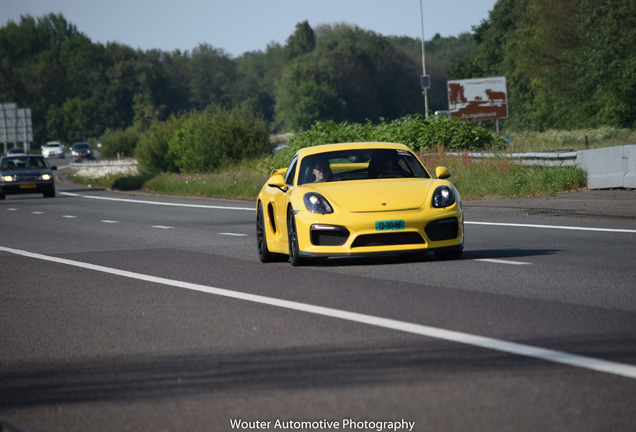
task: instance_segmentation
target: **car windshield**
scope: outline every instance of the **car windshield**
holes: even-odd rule
[[[431,178],[414,155],[409,151],[398,149],[352,149],[322,153],[305,157],[302,161],[297,185],[314,182],[331,181],[362,180],[384,178]]]
[[[17,157],[10,158],[4,158],[1,163],[0,168],[4,170],[17,169],[40,169],[47,168],[46,162],[43,158],[39,157],[25,157],[21,158]]]
[[[80,143],[82,144],[76,144],[73,146],[75,150],[76,149],[86,149],[90,147],[89,144],[85,143]]]

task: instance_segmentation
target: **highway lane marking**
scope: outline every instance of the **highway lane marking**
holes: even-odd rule
[[[227,233],[219,233],[219,235],[229,236],[244,237],[248,236],[247,234],[235,233],[229,233],[225,232]]]
[[[518,355],[624,377],[636,379],[636,366],[589,357],[513,342],[413,323],[320,306],[240,292],[154,276],[46,255],[0,246],[0,251],[26,257],[95,271],[168,286],[185,289],[241,300],[339,319],[412,334]]]
[[[41,215],[45,213],[41,211],[32,211],[31,214],[37,215]]]
[[[65,218],[72,219],[77,218],[77,216],[71,215],[63,215],[60,217]]]
[[[252,211],[256,212],[256,209],[251,207],[218,206],[210,205],[171,203],[151,201],[135,200],[131,199],[85,195],[74,193],[60,191],[58,194],[67,196],[78,197],[101,200],[116,201],[141,204],[181,207],[229,210]],[[526,228],[553,229],[604,232],[631,233],[636,233],[636,229],[621,229],[599,228],[568,226],[528,224],[489,222],[465,221],[465,224],[515,227]]]
[[[155,225],[151,226],[151,228],[162,229],[172,229],[175,227],[169,226],[158,225]]]
[[[600,228],[581,227],[571,226],[546,225],[534,224],[505,223],[465,221],[465,224],[481,225],[492,226],[507,226],[512,227],[533,228],[550,229],[573,230],[585,231],[604,232],[629,233],[636,233],[636,230],[632,229],[622,229]]]
[[[218,206],[210,205],[191,204],[173,203],[127,199],[122,198],[106,197],[87,195],[65,192],[59,192],[59,194],[67,196],[78,197],[101,200],[125,202],[132,203],[165,206],[182,207],[195,208],[214,209],[237,210],[255,211],[255,208],[247,207]]]
[[[119,223],[119,221],[109,220],[102,220],[99,222],[110,224],[115,224]]]
[[[494,263],[502,264],[519,265],[530,265],[532,264],[528,262],[512,261],[508,260],[490,259],[475,259],[475,261],[489,262]]]

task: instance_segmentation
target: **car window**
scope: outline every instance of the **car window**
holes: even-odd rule
[[[1,166],[2,169],[38,169],[47,168],[46,162],[43,158],[35,157],[26,157],[22,158],[9,158],[3,159]]]
[[[290,186],[294,185],[293,184],[294,179],[296,171],[297,163],[298,159],[296,156],[292,161],[289,167],[286,172],[285,177],[285,183]]]
[[[318,181],[335,181],[358,180],[385,178],[431,178],[413,153],[405,150],[395,149],[352,149],[311,155],[303,158],[300,169],[298,185]],[[318,180],[314,169],[320,167],[328,171],[323,180]]]

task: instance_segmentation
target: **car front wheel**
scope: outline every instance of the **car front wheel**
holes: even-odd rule
[[[265,221],[262,203],[259,202],[257,211],[256,230],[256,234],[259,260],[264,263],[274,261],[274,256],[269,250],[267,244],[267,240],[265,228]]]
[[[299,266],[304,264],[304,260],[299,256],[299,249],[297,231],[293,209],[290,207],[288,211],[287,222],[288,233],[289,255],[289,261],[292,266]]]

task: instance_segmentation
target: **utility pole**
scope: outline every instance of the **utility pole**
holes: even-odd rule
[[[422,0],[420,0],[420,7],[421,29],[421,38],[422,60],[422,65],[423,73],[421,78],[421,82],[422,92],[424,97],[425,107],[425,118],[428,118],[429,111],[428,106],[427,90],[430,88],[430,77],[426,74],[425,53],[424,30],[423,8],[422,4]]]

